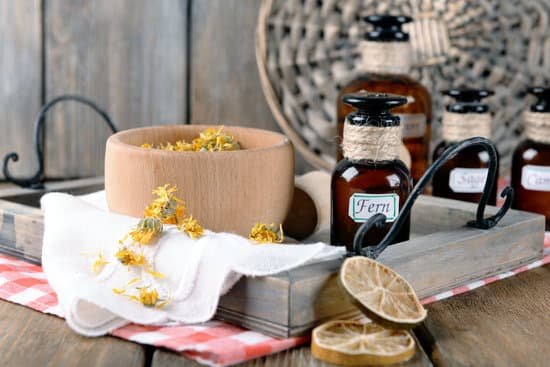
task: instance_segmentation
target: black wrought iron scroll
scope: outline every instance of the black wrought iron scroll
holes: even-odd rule
[[[79,95],[62,95],[52,99],[41,108],[38,114],[34,130],[34,146],[38,164],[37,172],[33,176],[26,178],[17,178],[11,175],[8,165],[10,160],[17,162],[20,156],[15,152],[11,152],[4,157],[3,164],[3,173],[6,180],[25,188],[33,188],[38,189],[43,188],[44,174],[43,138],[45,135],[45,116],[49,109],[60,102],[69,100],[78,102],[88,106],[98,113],[105,121],[113,133],[117,133],[117,128],[107,113],[93,102]]]
[[[412,207],[417,198],[423,191],[425,187],[432,178],[436,171],[459,152],[467,147],[476,146],[481,146],[485,148],[489,155],[489,162],[488,175],[480,201],[476,213],[476,220],[470,221],[467,225],[473,227],[483,229],[489,229],[495,226],[510,208],[513,197],[513,189],[508,186],[501,192],[501,197],[505,198],[505,202],[495,215],[488,218],[484,217],[485,208],[490,197],[491,190],[496,183],[497,175],[498,156],[497,151],[494,145],[490,140],[480,137],[474,137],[455,144],[450,147],[434,162],[417,183],[405,203],[399,215],[386,235],[378,245],[361,248],[365,238],[368,234],[369,230],[375,226],[380,228],[386,223],[386,216],[382,214],[377,214],[367,220],[358,230],[355,235],[353,245],[353,251],[347,254],[350,256],[361,255],[376,259],[395,238],[399,230],[409,215]]]

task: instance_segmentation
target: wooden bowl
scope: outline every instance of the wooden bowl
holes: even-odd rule
[[[225,127],[225,131],[235,137],[240,143],[243,150],[216,152],[176,152],[140,148],[141,144],[147,142],[155,145],[182,139],[189,141],[198,136],[199,132],[211,126],[199,125],[173,125],[148,127],[126,130],[113,135],[106,141],[105,186],[108,206],[112,212],[141,218],[144,208],[153,200],[152,189],[166,184],[177,185],[177,196],[184,200],[189,214],[193,215],[207,230],[232,232],[247,236],[253,225],[258,222],[279,224],[283,222],[291,203],[294,187],[294,156],[292,144],[284,135],[264,130],[240,127]]]

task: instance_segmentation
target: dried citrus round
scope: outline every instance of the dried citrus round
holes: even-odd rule
[[[421,304],[414,290],[407,281],[393,270],[373,260],[363,256],[355,256],[345,260],[341,267],[339,277],[340,283],[357,307],[370,318],[376,322],[389,327],[398,328],[410,328],[416,326],[424,320],[427,314],[426,310]]]
[[[311,352],[315,358],[331,363],[342,365],[357,365],[390,364],[404,362],[411,358],[415,352],[415,342],[407,330],[388,329],[371,322],[365,323],[349,320],[329,321],[317,327],[312,331]]]

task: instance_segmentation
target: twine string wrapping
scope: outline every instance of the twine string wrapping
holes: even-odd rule
[[[406,74],[410,71],[412,59],[412,50],[410,42],[386,42],[362,41],[359,46],[362,55],[359,67],[362,71],[376,73],[401,74]]]
[[[442,136],[445,141],[450,142],[456,142],[475,137],[491,138],[491,125],[492,117],[490,113],[456,113],[445,111],[443,115],[442,124]]]
[[[530,139],[537,142],[541,143],[550,144],[550,113],[534,112],[530,111],[526,111],[524,114],[524,119],[525,135]]]
[[[372,160],[376,161],[393,160],[398,158],[401,139],[399,126],[384,127],[353,125],[346,121],[344,127],[344,137],[342,146],[344,157],[350,160]]]

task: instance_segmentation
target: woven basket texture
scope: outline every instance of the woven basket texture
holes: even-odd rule
[[[414,22],[404,26],[410,34],[413,48],[413,68],[411,75],[422,83],[432,92],[434,112],[432,123],[432,145],[440,139],[440,123],[444,105],[449,102],[438,92],[447,88],[461,86],[491,88],[496,95],[487,100],[494,112],[492,124],[492,138],[497,144],[502,160],[503,174],[509,169],[511,154],[523,132],[521,113],[533,100],[526,95],[526,88],[535,85],[548,85],[550,81],[550,0],[458,0],[448,1],[428,0],[422,1],[408,0],[263,0],[258,21],[256,53],[263,89],[275,118],[305,158],[316,167],[330,169],[335,163],[336,99],[340,87],[359,74],[359,44],[369,27],[361,18],[370,14],[403,14],[413,16]]]

